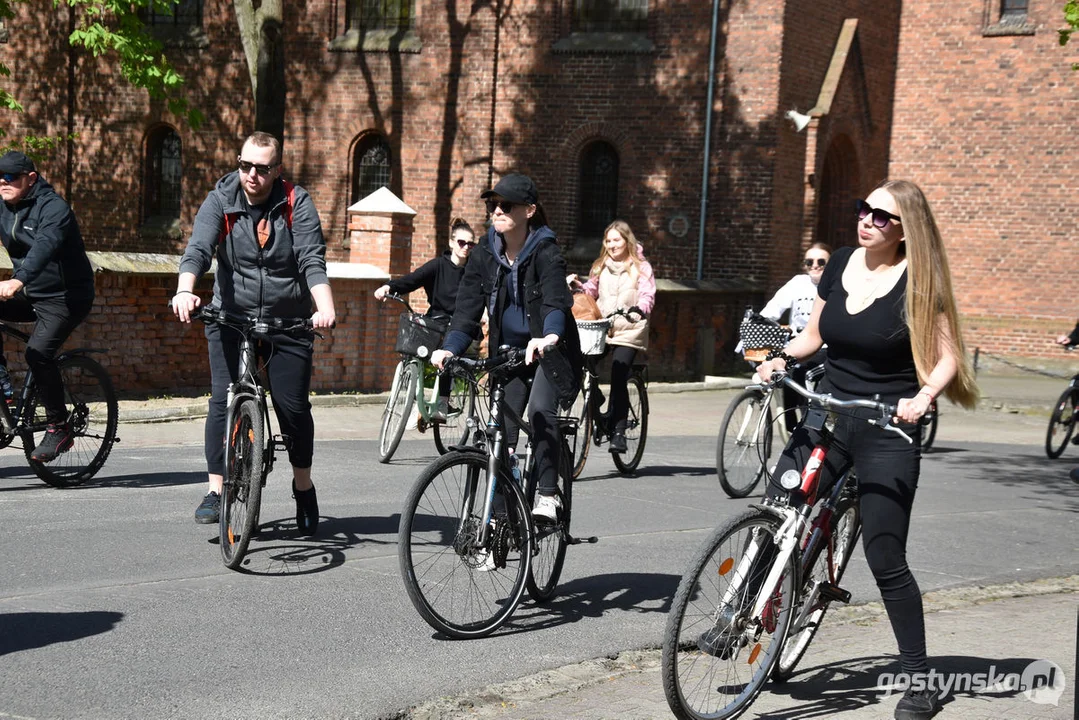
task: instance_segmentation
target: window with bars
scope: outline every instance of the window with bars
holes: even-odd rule
[[[582,238],[599,238],[607,225],[617,217],[619,161],[618,154],[612,145],[603,141],[596,141],[587,146],[582,153],[580,162],[579,191],[578,199],[579,209],[578,235]]]
[[[150,136],[147,143],[145,194],[145,213],[147,217],[174,219],[180,218],[182,173],[182,143],[178,134],[170,127],[165,126],[154,131]]]
[[[647,25],[647,0],[574,0],[573,30],[577,32],[645,32]]]
[[[1026,17],[1028,10],[1028,0],[1001,0],[1001,15],[1002,19],[1011,16],[1019,16]]]
[[[404,31],[411,29],[414,18],[414,0],[348,0],[348,23],[349,29],[366,31],[375,30]]]
[[[353,156],[352,203],[359,201],[384,186],[388,187],[391,183],[391,151],[388,143],[381,135],[371,134],[356,144]]]
[[[201,28],[203,11],[203,0],[180,0],[174,4],[166,1],[168,8],[163,10],[155,4],[143,10],[143,19],[146,24],[156,28]]]

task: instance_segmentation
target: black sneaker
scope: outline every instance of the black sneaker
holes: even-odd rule
[[[195,515],[195,521],[199,524],[213,524],[219,521],[220,504],[221,500],[219,494],[215,492],[210,492],[204,498],[196,510]]]
[[[895,720],[928,720],[936,715],[942,709],[939,697],[935,691],[929,690],[915,691],[909,688],[897,704],[894,715]]]
[[[46,433],[40,444],[36,447],[31,456],[32,460],[39,462],[49,462],[70,449],[74,443],[73,436],[66,423],[56,424],[49,423],[47,427]]]
[[[624,432],[615,431],[610,437],[609,452],[614,453],[625,453],[627,450],[627,441]]]

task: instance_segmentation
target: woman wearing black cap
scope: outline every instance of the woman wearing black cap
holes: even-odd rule
[[[528,404],[532,426],[538,491],[533,516],[555,520],[561,504],[556,495],[559,439],[557,419],[560,397],[539,360],[547,353],[562,353],[577,372],[582,366],[578,336],[571,318],[572,297],[565,283],[566,266],[552,230],[546,225],[534,182],[525,175],[505,175],[494,188],[481,194],[492,222],[486,238],[473,252],[466,267],[450,327],[441,349],[432,354],[432,363],[441,368],[447,358],[462,353],[478,333],[483,309],[489,310],[489,349],[506,345],[526,349],[525,364],[521,375],[506,385],[506,401],[520,413]],[[511,453],[517,442],[517,428],[508,428],[507,445]],[[527,379],[534,378],[530,395]]]

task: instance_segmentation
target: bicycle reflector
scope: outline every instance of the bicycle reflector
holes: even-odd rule
[[[800,487],[801,483],[801,477],[797,470],[789,469],[783,473],[780,479],[780,485],[785,490],[791,491]]]

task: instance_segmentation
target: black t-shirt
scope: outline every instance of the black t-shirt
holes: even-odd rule
[[[914,396],[919,388],[908,328],[905,322],[905,297],[908,275],[906,269],[892,289],[858,313],[850,314],[846,308],[847,293],[842,283],[842,276],[853,252],[853,248],[839,248],[831,257],[818,284],[818,294],[825,302],[819,323],[821,338],[827,346],[826,380],[838,398],[880,396],[883,401],[894,403],[901,398]]]

